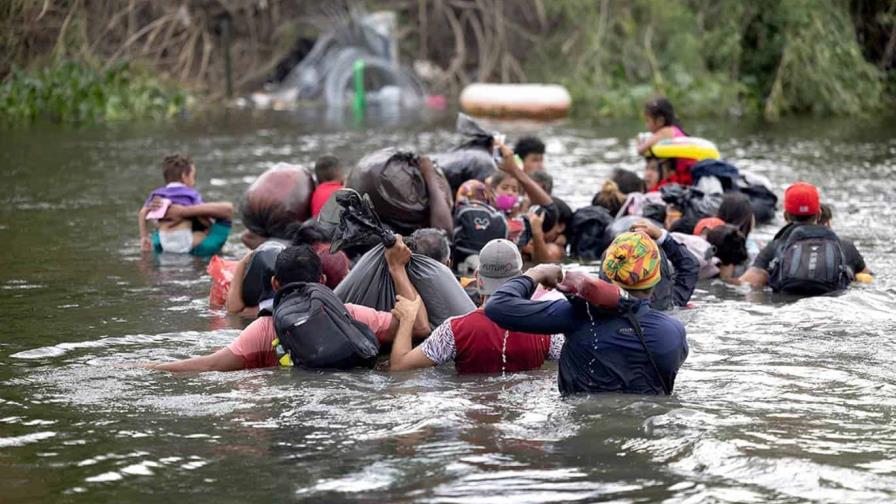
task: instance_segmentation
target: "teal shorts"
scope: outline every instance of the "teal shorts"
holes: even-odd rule
[[[232,227],[231,221],[226,221],[220,220],[214,222],[209,229],[207,237],[198,245],[188,252],[192,255],[201,256],[210,256],[219,252],[223,247],[226,242]],[[151,238],[153,250],[158,253],[163,252],[158,231],[154,231]]]

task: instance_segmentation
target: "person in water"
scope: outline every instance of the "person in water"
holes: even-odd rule
[[[257,318],[228,346],[208,355],[171,362],[150,364],[145,367],[157,370],[175,372],[231,371],[236,370],[278,366],[277,350],[273,343],[277,338],[272,317],[268,315]],[[287,248],[278,254],[271,284],[275,293],[281,286],[297,282],[324,282],[320,258],[317,253],[306,244]],[[378,311],[361,305],[346,304],[345,307],[351,317],[369,327],[381,344],[393,341],[399,330],[399,322],[391,313]],[[397,294],[409,299],[417,299],[419,296],[408,278],[405,268],[411,257],[411,252],[399,237],[394,246],[386,250],[386,258]],[[421,307],[408,330],[415,337],[426,337],[430,330],[425,307]]]
[[[229,234],[233,210],[231,203],[215,203],[205,204],[200,195],[195,189],[196,177],[196,168],[191,158],[177,153],[164,158],[162,165],[163,177],[166,185],[153,190],[146,199],[144,204],[138,212],[138,226],[142,250],[148,251],[180,253],[192,253],[196,255],[210,255],[220,250]],[[156,223],[159,228],[150,234],[147,224],[148,220]],[[171,207],[177,207],[172,212]]]
[[[531,178],[551,197],[556,217],[553,226],[547,230],[543,229],[544,223],[547,216],[545,211],[531,210],[527,214],[532,234],[532,239],[529,244],[524,246],[523,251],[525,257],[535,263],[550,262],[561,262],[566,256],[566,247],[568,239],[566,235],[567,227],[571,222],[573,212],[566,202],[553,195],[553,178],[546,170],[532,172]]]
[[[506,330],[543,334],[564,334],[566,342],[562,349],[559,361],[558,385],[561,394],[608,392],[647,394],[671,394],[677,373],[689,352],[685,328],[680,321],[650,307],[649,302],[653,289],[661,279],[659,248],[654,240],[637,226],[638,231],[624,233],[616,237],[608,249],[601,267],[602,275],[619,288],[614,293],[584,274],[566,273],[557,265],[539,265],[527,271],[525,275],[509,280],[495,292],[485,305],[485,316]],[[539,284],[549,288],[557,287],[580,296],[567,300],[540,302],[529,299]],[[618,309],[606,310],[601,306],[614,306],[613,296]]]
[[[311,214],[312,218],[316,218],[325,204],[333,193],[343,187],[345,182],[345,175],[343,167],[339,159],[331,155],[326,155],[319,158],[316,162],[314,167],[314,171],[317,182],[317,186],[311,196]]]
[[[390,371],[398,371],[437,366],[453,361],[458,373],[488,373],[525,371],[539,368],[545,360],[558,360],[564,341],[563,334],[544,335],[505,330],[485,316],[484,309],[480,308],[466,315],[450,318],[437,327],[423,343],[413,349],[410,335],[399,334],[393,343],[390,359]],[[480,266],[476,273],[476,282],[482,299],[486,299],[507,281],[520,275],[523,263],[518,247],[506,239],[497,239],[489,242],[481,251],[479,256]]]
[[[644,110],[645,126],[651,134],[637,146],[638,153],[646,157],[652,157],[652,147],[662,140],[687,136],[683,130],[671,102],[664,97],[657,97],[645,103]],[[679,158],[674,160],[674,172],[669,174],[659,173],[659,179],[651,190],[668,183],[678,183],[686,186],[691,185],[693,181],[690,172],[691,167],[696,164],[696,160]],[[658,168],[663,164],[658,161]],[[650,182],[647,187],[651,187]]]
[[[746,245],[750,263],[754,260],[761,250],[761,245],[750,235],[756,226],[756,221],[752,205],[749,198],[745,194],[738,192],[731,192],[723,195],[718,211],[718,218],[728,224],[736,226],[744,236],[746,240]]]
[[[526,136],[519,139],[514,148],[515,155],[519,157],[522,163],[522,167],[524,172],[531,175],[536,172],[544,170],[544,158],[546,150],[545,144],[538,138],[534,136]]]
[[[862,274],[871,275],[872,271],[868,267],[862,255],[858,250],[852,240],[840,238],[841,245],[848,264],[850,264],[854,271],[857,275]],[[828,228],[832,228],[833,209],[829,204],[823,203],[820,206],[819,219],[818,224]]]
[[[819,235],[819,215],[821,211],[820,198],[817,188],[811,184],[803,182],[797,182],[788,187],[784,196],[784,216],[787,223],[760,252],[749,269],[740,276],[735,276],[735,269],[733,265],[720,268],[720,278],[729,283],[736,285],[745,284],[755,289],[761,289],[770,284],[770,279],[777,263],[781,262],[784,252],[784,246],[792,233],[801,228]],[[850,257],[839,238],[833,236],[840,244],[846,264],[851,270],[851,276],[866,269],[863,261],[854,256]]]
[[[490,177],[490,184],[495,196],[495,207],[506,214],[508,223],[508,239],[516,243],[523,233],[525,226],[522,216],[526,206],[526,196],[530,204],[540,206],[547,209],[552,203],[552,197],[515,162],[513,150],[503,144],[498,144],[502,158],[498,171]],[[556,216],[551,220],[552,226]],[[555,212],[555,206],[550,210]]]

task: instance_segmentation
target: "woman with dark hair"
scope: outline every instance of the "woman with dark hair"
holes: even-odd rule
[[[752,206],[748,197],[742,193],[733,192],[727,193],[723,196],[718,212],[718,217],[726,223],[737,227],[746,239],[746,246],[750,261],[758,255],[761,248],[759,244],[750,235],[755,225],[755,219]]]
[[[651,152],[652,147],[661,140],[687,136],[682,127],[671,103],[664,97],[657,97],[647,102],[644,107],[644,116],[645,124],[651,135],[638,145],[638,153],[646,157],[652,157]],[[654,190],[664,184],[673,182],[685,185],[691,185],[693,181],[690,172],[691,167],[697,162],[693,159],[677,158],[675,162],[675,172],[665,177],[657,184],[656,188],[648,188]]]

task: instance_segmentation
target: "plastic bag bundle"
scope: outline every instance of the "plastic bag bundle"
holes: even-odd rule
[[[474,310],[475,306],[458,282],[449,268],[426,256],[414,254],[407,266],[408,277],[425,304],[431,326],[436,327],[450,317],[466,314]],[[380,311],[389,311],[394,307],[396,294],[395,287],[389,272],[383,245],[379,245],[363,256],[356,264],[349,274],[335,289],[336,294],[343,302],[357,304],[370,307]]]
[[[220,308],[225,305],[227,297],[238,261],[226,260],[216,255],[211,258],[207,268],[207,273],[212,277],[212,284],[210,290],[209,303],[212,308]]]
[[[346,186],[355,190],[362,195],[367,195],[380,218],[395,231],[405,234],[411,234],[414,230],[429,226],[429,194],[424,180],[417,166],[417,157],[414,153],[393,148],[386,148],[370,154],[361,159],[348,176]],[[452,204],[447,180],[442,177],[448,206]]]
[[[454,195],[462,183],[468,180],[475,179],[483,181],[496,172],[497,167],[493,152],[494,146],[494,137],[499,133],[486,131],[475,121],[466,115],[459,112],[456,127],[456,131],[466,138],[465,142],[450,152],[433,155],[433,159],[444,173],[451,187],[451,191]]]
[[[280,163],[261,174],[247,190],[240,205],[240,211],[243,222],[247,229],[260,236],[268,238],[288,238],[293,228],[310,217],[310,198],[315,187],[312,175],[306,170],[298,166],[285,163]]]

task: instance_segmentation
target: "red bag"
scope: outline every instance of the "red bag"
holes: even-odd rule
[[[210,290],[209,303],[212,308],[222,308],[225,304],[238,261],[234,260],[226,260],[216,255],[211,258],[207,268],[207,273],[212,277],[212,284]]]

